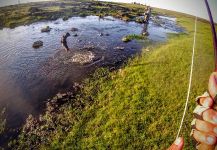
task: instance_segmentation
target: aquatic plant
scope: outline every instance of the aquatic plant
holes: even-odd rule
[[[130,42],[132,40],[145,40],[146,38],[147,37],[143,35],[139,35],[133,34],[132,35],[128,35],[123,37],[122,40],[124,42]]]

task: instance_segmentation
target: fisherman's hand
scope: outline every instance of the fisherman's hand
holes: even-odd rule
[[[217,104],[214,103],[215,98],[217,103],[217,72],[215,72],[211,74],[209,81],[208,89],[208,93],[205,93],[203,96],[199,97],[197,101],[199,105],[198,105],[194,111],[196,118],[193,120],[192,125],[193,126],[192,135],[194,138],[199,144],[197,145],[197,149],[202,150],[214,150],[217,142],[217,114],[216,107],[217,109]]]
[[[178,138],[177,138],[173,144],[172,144],[168,150],[182,150],[184,145],[184,141],[182,137]]]

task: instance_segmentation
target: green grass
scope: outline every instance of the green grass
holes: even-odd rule
[[[0,113],[0,135],[4,132],[5,128],[6,119],[5,118],[5,109],[3,109]],[[0,148],[1,148],[1,147],[0,146]]]
[[[156,150],[168,148],[175,138],[182,115],[186,98],[190,69],[194,29],[194,18],[184,15],[172,13],[178,18],[178,23],[186,29],[187,34],[171,35],[168,41],[164,43],[144,49],[142,53],[128,61],[122,68],[114,72],[109,72],[105,69],[101,69],[96,72],[94,77],[86,80],[81,95],[67,105],[60,108],[61,113],[51,117],[45,116],[46,120],[44,126],[40,126],[38,131],[43,131],[42,127],[48,127],[55,124],[54,130],[47,135],[26,134],[22,133],[18,142],[22,150],[30,146],[29,139],[31,142],[31,146],[38,146],[42,149],[137,149]],[[190,124],[193,117],[192,111],[195,106],[194,100],[196,96],[201,95],[207,88],[208,79],[210,74],[213,70],[214,64],[210,25],[203,21],[198,21],[198,28],[196,44],[195,62],[193,76],[192,88],[188,110],[181,135],[185,136],[185,149],[193,149],[193,141],[189,135],[191,129]],[[54,124],[52,117],[57,118]],[[164,12],[169,14],[172,12]],[[66,127],[63,131],[63,126]]]
[[[127,42],[131,41],[132,40],[143,40],[147,39],[146,36],[142,35],[130,34],[132,35],[128,35],[122,38],[122,41]]]

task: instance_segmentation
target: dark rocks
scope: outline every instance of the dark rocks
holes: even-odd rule
[[[39,8],[35,7],[30,7],[28,10],[29,13],[32,14],[36,13],[37,12],[41,11]]]
[[[77,33],[72,36],[76,37],[78,36],[78,35]]]
[[[32,47],[34,48],[38,48],[42,46],[43,46],[43,41],[39,41],[41,40],[34,42]]]
[[[99,33],[99,36],[110,36],[110,34],[108,33],[104,33],[106,34],[102,33]]]
[[[74,32],[78,31],[78,28],[71,28],[71,31]]]
[[[41,29],[41,32],[50,32],[51,30],[52,29],[48,26],[46,26],[46,27]]]
[[[69,19],[69,17],[68,16],[64,16],[63,19],[63,21],[65,21]]]
[[[105,34],[101,33],[100,32],[99,36],[103,36]]]

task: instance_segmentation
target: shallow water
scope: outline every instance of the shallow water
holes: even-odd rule
[[[103,66],[114,66],[141,50],[141,48],[145,46],[145,42],[133,41],[124,44],[121,40],[123,36],[131,34],[141,34],[144,25],[133,22],[126,22],[110,17],[106,17],[103,19],[93,16],[83,18],[79,17],[73,17],[66,21],[60,19],[55,21],[41,22],[32,24],[28,26],[21,26],[14,29],[6,29],[0,30],[0,96],[0,109],[6,106],[8,122],[8,127],[16,127],[20,125],[28,114],[38,114],[42,109],[47,98],[53,95],[59,91],[66,91],[70,89],[73,82],[79,82],[87,76],[98,67]],[[168,28],[162,27],[150,22],[148,29],[149,35],[147,41],[155,41],[153,42],[164,41],[167,39],[167,33],[175,33],[180,32],[175,28]],[[97,61],[86,65],[81,65],[77,63],[69,63],[76,53],[84,53],[90,51],[97,57]],[[68,32],[72,35],[67,39],[70,51],[66,52],[62,49],[60,41],[62,35],[67,32]],[[38,49],[32,48],[32,43],[38,40],[42,40],[44,42],[44,46]],[[41,33],[40,29],[48,25],[52,28],[51,33]],[[78,28],[78,32],[71,32],[71,27]],[[124,50],[117,50],[118,45],[120,47],[124,47]],[[72,36],[77,33],[77,37]],[[103,37],[99,35],[103,33]]]

